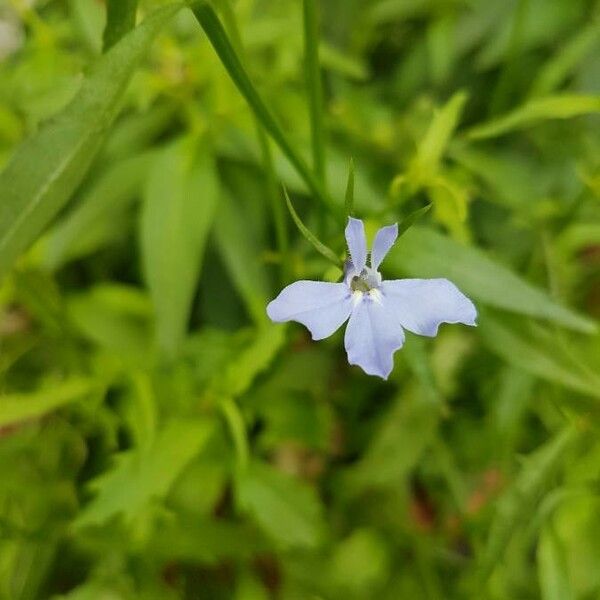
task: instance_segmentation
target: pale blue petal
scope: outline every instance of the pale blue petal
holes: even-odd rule
[[[353,267],[359,274],[366,265],[367,255],[367,249],[364,225],[361,220],[349,217],[345,231],[345,235]]]
[[[446,279],[404,279],[386,281],[382,283],[381,290],[384,296],[384,301],[396,317],[399,323],[408,330],[421,335],[430,336],[436,336],[440,323],[461,323],[472,326],[476,326],[477,311],[472,302],[452,283]]]
[[[398,225],[396,224],[384,227],[378,230],[373,243],[371,255],[371,267],[376,270],[377,270],[379,266],[397,239],[398,233]]]
[[[375,375],[386,380],[393,368],[393,354],[404,344],[404,332],[394,316],[385,305],[374,300],[366,293],[362,300],[353,309],[345,334],[345,346],[349,363],[360,366],[368,375]]]
[[[327,337],[334,333],[347,319],[351,311],[351,292],[346,284],[311,281],[298,281],[283,289],[276,299],[269,303],[267,307],[267,314],[272,321],[277,322],[295,321],[307,326],[314,340],[319,340]]]

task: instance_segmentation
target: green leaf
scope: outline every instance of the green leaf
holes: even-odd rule
[[[95,497],[80,513],[73,525],[77,528],[93,525],[100,525],[116,515],[123,514],[127,520],[132,520],[151,501],[165,496],[177,478],[193,457],[199,453],[211,435],[213,428],[211,421],[189,420],[173,420],[166,424],[149,448],[120,453],[116,458],[116,466],[91,482],[90,487],[95,493]]]
[[[251,81],[218,17],[209,3],[203,0],[191,0],[190,7],[211,43],[226,70],[240,92],[245,98],[256,117],[264,128],[272,137],[283,153],[301,176],[311,191],[324,206],[334,212],[339,212],[327,195],[318,179],[308,167],[303,157],[295,149]]]
[[[391,563],[390,550],[382,533],[374,529],[361,528],[354,531],[336,546],[331,562],[331,578],[339,590],[339,597],[349,597],[370,598],[377,597],[377,589],[388,580]]]
[[[177,520],[169,520],[157,529],[149,541],[151,555],[165,562],[174,561],[202,563],[216,566],[226,560],[250,561],[259,552],[268,551],[269,547],[255,527],[248,523],[240,523],[213,517],[200,517],[186,518],[179,515]]]
[[[81,39],[88,47],[92,54],[99,55],[102,47],[102,31],[105,21],[105,17],[103,7],[93,0],[69,0],[69,9],[73,23],[79,32]]]
[[[546,380],[587,395],[600,399],[600,378],[594,370],[593,365],[587,368],[579,361],[562,352],[560,339],[548,332],[529,330],[524,331],[522,326],[516,331],[506,326],[486,313],[480,320],[480,333],[486,345],[510,364]]]
[[[354,212],[354,178],[355,180],[354,162],[352,158],[350,160],[349,166],[347,183],[345,195],[345,204],[346,214],[349,216],[353,216]]]
[[[107,0],[106,4],[107,18],[103,38],[104,52],[108,51],[114,45],[135,26],[137,8],[138,0]]]
[[[596,48],[600,37],[600,30],[597,21],[593,20],[588,26],[579,31],[569,40],[565,43],[561,43],[555,54],[543,67],[537,74],[532,85],[531,95],[540,95],[550,93],[561,84],[564,80],[584,58]]]
[[[145,365],[149,360],[151,336],[150,332],[151,306],[148,298],[141,290],[128,286],[113,284],[100,284],[85,292],[75,294],[69,297],[67,303],[67,312],[69,319],[86,339],[90,340],[101,348],[129,364]]]
[[[577,430],[569,426],[552,438],[527,458],[519,474],[497,503],[496,511],[482,556],[480,574],[482,579],[487,579],[492,572],[495,566],[502,558],[506,548],[515,532],[531,518],[531,514],[544,491],[549,487],[552,478],[568,452],[579,438]]]
[[[302,234],[313,246],[320,254],[330,261],[336,266],[341,268],[343,267],[343,263],[335,253],[328,247],[323,244],[304,224],[296,212],[292,204],[286,189],[284,188],[283,189],[287,206],[294,222]]]
[[[215,239],[218,250],[233,283],[255,323],[262,324],[268,321],[265,308],[270,294],[270,288],[264,263],[260,259],[261,249],[244,213],[244,207],[239,205],[238,201],[225,192],[221,196],[215,220]]]
[[[416,159],[419,169],[427,173],[435,174],[453,133],[457,126],[468,95],[463,92],[458,92],[438,111],[436,112],[426,133],[418,148]]]
[[[153,157],[153,153],[144,153],[114,163],[94,181],[84,193],[80,202],[54,225],[43,239],[41,245],[42,261],[47,268],[54,269],[61,267],[64,263],[94,251],[119,230],[114,221],[122,217],[126,209],[138,195],[147,176]]]
[[[540,121],[552,119],[567,119],[586,114],[600,112],[600,97],[596,96],[573,95],[566,94],[534,99],[506,115],[470,129],[466,134],[467,139],[478,140],[501,136],[515,130],[527,127]]]
[[[347,482],[353,490],[361,491],[372,487],[379,488],[389,486],[406,480],[426,449],[434,438],[441,415],[441,405],[432,405],[426,390],[412,390],[410,397],[405,394],[398,397],[391,409],[384,416],[361,460],[349,470]]]
[[[84,379],[72,379],[62,383],[54,384],[51,388],[25,394],[12,394],[0,396],[0,427],[4,427],[24,421],[40,418],[59,408],[88,396],[98,387],[96,382]]]
[[[236,500],[240,509],[249,513],[272,540],[281,548],[304,547],[314,547],[320,541],[323,524],[322,519],[322,507],[313,489],[306,485],[262,463],[254,462],[249,465],[247,469],[240,471],[236,478]]]
[[[404,219],[399,223],[398,230],[398,237],[402,236],[407,230],[413,226],[413,224],[430,210],[432,205],[429,204],[412,212]]]
[[[256,336],[251,343],[241,350],[232,361],[215,379],[214,388],[227,396],[237,397],[245,393],[250,387],[257,375],[267,369],[284,343],[286,326],[268,324],[258,330]]]
[[[546,319],[568,328],[586,333],[595,333],[596,325],[593,321],[574,312],[554,302],[548,294],[530,284],[504,266],[492,260],[482,251],[473,247],[464,246],[428,228],[414,226],[397,242],[389,254],[384,265],[394,275],[407,274],[412,277],[426,278],[445,277],[451,280],[465,293],[473,299],[487,305],[534,317]]]
[[[22,144],[0,176],[0,278],[14,261],[39,235],[70,198],[81,182],[120,108],[120,100],[136,67],[145,56],[153,39],[168,20],[180,9],[181,5],[170,5],[157,10],[97,62],[74,99],[61,113]]]
[[[172,359],[179,351],[186,332],[189,315],[200,271],[207,238],[218,199],[219,187],[213,159],[201,141],[193,137],[187,137],[179,140],[164,149],[158,157],[149,178],[141,218],[141,242],[144,268],[155,309],[158,345],[167,358]]]
[[[548,523],[541,532],[537,550],[538,575],[543,600],[575,600],[576,596],[570,581],[565,553],[565,549],[552,524]]]

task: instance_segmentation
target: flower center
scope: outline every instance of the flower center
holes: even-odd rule
[[[353,292],[356,291],[366,293],[378,287],[381,282],[381,275],[375,270],[369,267],[365,267],[359,275],[354,275],[350,281],[350,287]]]

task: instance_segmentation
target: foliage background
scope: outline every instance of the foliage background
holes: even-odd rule
[[[302,218],[341,256],[344,248],[341,228],[276,144],[265,144],[264,115],[254,116],[189,9],[152,12],[168,2],[141,0],[137,20],[150,19],[101,58],[107,7],[97,0],[0,0],[0,213],[0,597],[9,599],[262,598],[506,598],[559,600],[600,598],[600,411],[600,340],[594,320],[600,315],[600,135],[600,3],[589,0],[331,0],[320,2],[324,113],[319,110],[319,87],[304,53],[316,50],[315,31],[304,32],[301,0],[214,2],[253,82],[295,153],[305,158],[334,213],[342,210],[350,156],[356,165],[355,205],[371,232],[431,202],[433,209],[403,236],[383,267],[387,277],[449,277],[474,300],[480,312],[478,329],[445,325],[435,340],[408,336],[389,381],[383,382],[346,365],[341,332],[317,345],[300,326],[272,326],[264,308],[285,282],[298,278],[335,279],[339,276],[295,230],[283,203],[279,183],[285,183]],[[123,14],[106,31],[109,46],[131,27]]]

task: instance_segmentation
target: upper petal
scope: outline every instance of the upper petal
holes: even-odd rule
[[[283,289],[277,297],[267,307],[267,313],[270,319],[276,322],[296,321],[304,325],[309,329],[314,340],[326,338],[335,332],[347,319],[351,310],[351,292],[346,284],[311,281],[298,281]]]
[[[385,301],[402,326],[415,333],[427,336],[436,336],[440,323],[461,323],[472,326],[476,325],[477,311],[472,302],[448,279],[408,279],[384,281],[381,286]]]
[[[377,270],[379,266],[397,239],[398,233],[398,223],[384,227],[378,230],[373,243],[371,255],[371,267],[376,270]]]
[[[359,274],[366,265],[367,253],[367,249],[365,231],[363,221],[355,218],[349,217],[345,231],[345,235],[353,267]]]
[[[383,302],[376,301],[370,294],[364,294],[353,310],[345,334],[345,346],[350,364],[360,366],[367,374],[374,375],[387,379],[393,368],[393,355],[396,350],[402,347],[404,340],[404,332],[394,316]]]

